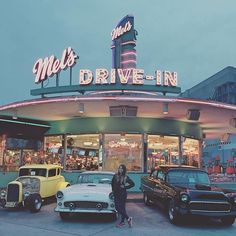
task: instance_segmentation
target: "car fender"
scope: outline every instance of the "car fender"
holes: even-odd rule
[[[57,184],[57,190],[60,190],[70,186],[70,183],[68,182],[61,182]]]

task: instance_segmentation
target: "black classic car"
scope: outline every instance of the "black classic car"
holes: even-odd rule
[[[221,189],[211,185],[209,178],[208,173],[198,168],[186,166],[167,165],[160,166],[150,174],[150,176],[145,176],[141,177],[141,188],[144,198],[145,205],[151,205],[152,203],[164,206],[167,210],[169,221],[174,224],[178,224],[183,216],[190,215],[206,216],[209,217],[219,218],[224,225],[231,225],[234,223],[236,215],[236,193],[232,190]]]

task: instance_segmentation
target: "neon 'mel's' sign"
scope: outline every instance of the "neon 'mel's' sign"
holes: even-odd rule
[[[132,26],[133,25],[129,22],[131,21],[127,21],[125,25],[123,26],[119,26],[112,30],[111,34],[112,38],[113,41],[115,39],[127,32],[131,30]]]
[[[45,80],[49,77],[51,77],[58,73],[62,70],[66,70],[66,69],[74,66],[78,57],[70,46],[63,51],[62,55],[61,60],[57,59],[54,55],[52,55],[43,59],[41,58],[36,61],[33,67],[32,73],[36,75],[35,82],[37,84],[44,81]]]

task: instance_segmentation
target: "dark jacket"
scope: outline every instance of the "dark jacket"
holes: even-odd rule
[[[125,176],[123,181],[122,182],[118,181],[119,177],[118,174],[115,174],[112,179],[112,190],[114,193],[115,194],[119,194],[125,192],[126,192],[126,190],[131,188],[135,186],[134,182],[128,177],[130,176]]]

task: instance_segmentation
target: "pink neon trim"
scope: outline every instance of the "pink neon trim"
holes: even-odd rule
[[[121,61],[121,65],[122,64],[135,63],[135,64],[138,63],[134,60],[128,60],[126,61]]]
[[[89,94],[95,95],[98,94],[103,94],[118,93],[132,93],[139,94],[137,93],[141,94],[150,95],[157,96],[158,94],[159,93],[151,92],[140,91],[132,90],[110,90],[108,91],[100,91],[90,92]]]
[[[126,41],[128,42],[121,43],[121,45],[133,44],[137,44],[136,43],[135,41]]]
[[[236,110],[236,106],[227,104],[219,103],[208,101],[204,101],[191,99],[177,98],[156,97],[150,98],[144,97],[140,97],[118,96],[112,96],[106,97],[108,96],[100,97],[95,96],[91,97],[79,97],[75,96],[73,97],[66,97],[52,98],[29,100],[21,102],[17,102],[6,105],[0,106],[0,111],[1,111],[14,108],[27,106],[51,103],[59,102],[87,101],[104,101],[108,100],[123,101],[140,101],[159,102],[157,101],[164,102],[173,102],[171,103],[179,102],[186,103],[199,104],[212,106],[215,107]]]
[[[137,55],[137,53],[132,51],[128,52],[126,52],[121,54],[121,56],[133,55]]]

